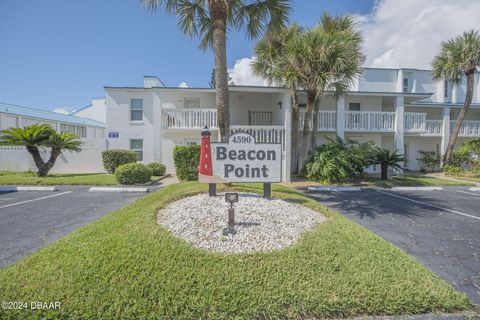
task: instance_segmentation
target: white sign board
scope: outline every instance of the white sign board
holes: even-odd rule
[[[239,132],[231,136],[228,143],[211,143],[211,154],[212,160],[213,176],[220,179],[224,182],[255,182],[268,183],[281,181],[281,166],[282,152],[280,143],[255,143],[254,137],[246,133]]]

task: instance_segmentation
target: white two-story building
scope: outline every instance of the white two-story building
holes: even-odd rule
[[[419,170],[418,151],[422,150],[443,153],[447,145],[449,136],[465,97],[465,85],[453,86],[445,81],[432,81],[430,71],[413,69],[385,69],[365,68],[362,76],[346,96],[337,100],[330,93],[322,100],[318,117],[318,130],[315,135],[319,145],[327,137],[349,138],[359,141],[374,141],[376,145],[405,153],[408,158],[404,169]],[[215,104],[215,90],[210,88],[189,88],[167,87],[155,77],[145,77],[143,87],[105,87],[105,106],[109,148],[125,148],[137,151],[141,160],[145,162],[159,161],[167,165],[168,170],[173,171],[172,149],[176,145],[198,144],[201,127],[208,126],[212,131],[214,139],[218,139],[218,133]],[[285,88],[267,87],[230,86],[231,132],[244,131],[252,134],[258,142],[280,142],[284,151],[290,148],[291,109],[289,93]],[[480,86],[477,73],[473,103],[462,128],[459,144],[467,138],[480,138]],[[290,152],[283,153],[284,180],[289,178]],[[300,91],[299,96],[301,113],[300,120],[303,125],[306,95]]]
[[[465,98],[465,84],[457,86],[445,81],[433,81],[429,70],[407,69],[387,69],[365,68],[361,77],[345,96],[337,100],[329,93],[322,100],[318,117],[318,130],[314,134],[319,145],[328,137],[350,138],[359,141],[373,141],[376,145],[405,153],[409,159],[404,165],[406,170],[420,170],[418,159],[420,150],[444,153],[451,132]],[[143,87],[105,87],[105,99],[94,99],[91,105],[78,111],[72,115],[93,119],[106,125],[105,149],[130,149],[137,152],[139,161],[165,163],[168,172],[174,172],[173,149],[176,145],[199,144],[200,130],[206,125],[212,130],[212,140],[218,139],[217,116],[215,106],[215,90],[210,88],[190,88],[166,87],[157,77],[145,76]],[[253,135],[257,142],[281,142],[284,153],[282,158],[283,179],[290,179],[291,107],[289,93],[286,88],[272,87],[230,86],[230,106],[231,132],[245,131]],[[461,130],[458,145],[467,139],[480,138],[480,77],[476,73],[473,103]],[[299,91],[300,119],[302,125],[306,99],[305,93]],[[379,168],[369,168],[371,173]]]

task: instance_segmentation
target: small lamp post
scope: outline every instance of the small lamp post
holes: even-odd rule
[[[228,208],[228,228],[225,229],[224,232],[225,235],[230,234],[235,234],[236,232],[234,228],[235,221],[234,214],[234,209],[233,204],[239,200],[239,196],[238,193],[226,193],[225,196],[225,201],[230,204],[230,208]]]

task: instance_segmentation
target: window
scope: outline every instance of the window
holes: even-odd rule
[[[353,103],[349,103],[349,111],[360,111],[361,109],[361,107],[360,103],[356,103],[357,102]]]
[[[130,120],[133,121],[142,121],[143,119],[143,99],[131,99],[131,106],[130,104],[131,111],[131,115]]]
[[[444,98],[448,98],[448,80],[445,80],[444,83]]]
[[[184,108],[200,108],[200,99],[196,98],[185,98]]]
[[[67,124],[66,127],[66,132],[74,133],[75,135],[75,126],[73,125]]]
[[[452,122],[455,118],[455,110],[451,109],[450,112],[450,120],[452,120]]]
[[[404,78],[403,81],[403,92],[406,93],[408,92],[409,83],[409,79],[408,78]]]
[[[77,135],[82,138],[86,138],[86,127],[84,126],[76,126],[76,135]]]
[[[273,112],[266,112],[250,111],[248,112],[249,118],[249,125],[272,125]]]
[[[137,161],[143,161],[143,140],[141,139],[131,139],[130,142],[130,149],[136,153],[137,155]]]
[[[62,123],[60,125],[60,132],[66,132],[66,124]]]

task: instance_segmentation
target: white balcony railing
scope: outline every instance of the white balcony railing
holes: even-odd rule
[[[425,132],[421,135],[432,136],[441,136],[442,134],[443,121],[441,120],[426,120],[425,123]]]
[[[282,150],[285,150],[285,131],[284,126],[260,126],[238,125],[230,125],[230,135],[239,132],[243,132],[247,133],[251,135],[255,138],[255,143],[281,143],[282,147]]]
[[[460,130],[459,136],[468,137],[480,137],[480,121],[474,121],[466,120],[465,122],[464,120]],[[456,121],[450,121],[450,132],[453,132],[455,125]]]
[[[217,113],[216,109],[163,109],[162,112],[163,128],[167,128],[171,129],[176,128],[186,128],[197,129],[202,128],[206,126],[210,128],[217,128]]]
[[[334,111],[320,111],[318,115],[317,122],[317,130],[320,131],[335,131],[336,129],[336,112]],[[305,110],[303,110],[299,112],[299,130],[303,130],[305,114]]]
[[[371,112],[353,111],[345,112],[345,131],[358,131],[383,132],[387,132],[394,131],[395,125],[395,112]]]
[[[406,133],[424,133],[426,130],[426,113],[405,113],[404,116],[404,128]]]

